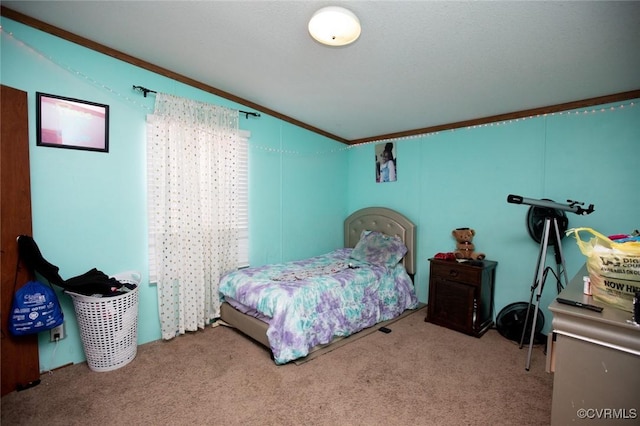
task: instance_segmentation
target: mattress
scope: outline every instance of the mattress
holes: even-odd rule
[[[392,266],[357,260],[351,257],[352,248],[341,248],[326,254],[307,259],[238,270],[224,276],[220,283],[221,300],[226,301],[239,310],[268,323],[267,337],[275,362],[281,364],[306,356],[314,346],[326,344],[336,337],[343,337],[398,316],[407,309],[413,309],[419,306],[412,281],[401,262]]]

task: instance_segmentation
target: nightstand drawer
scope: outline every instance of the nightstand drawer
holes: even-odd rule
[[[449,265],[441,263],[433,263],[431,266],[431,274],[438,277],[472,285],[478,285],[481,281],[482,269],[476,268],[469,268],[453,262]]]
[[[495,273],[497,262],[484,260],[480,263],[453,262],[435,259],[430,259],[429,295],[426,321],[478,337],[482,336],[493,324],[493,296]]]

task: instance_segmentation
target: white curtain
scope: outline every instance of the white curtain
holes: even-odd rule
[[[153,251],[150,268],[156,271],[162,339],[170,339],[179,334],[205,327],[214,318],[219,317],[220,306],[217,283],[222,275],[236,268],[238,253],[237,200],[238,171],[237,167],[238,149],[238,111],[164,94],[157,93],[154,113],[147,118],[148,193],[150,254]]]

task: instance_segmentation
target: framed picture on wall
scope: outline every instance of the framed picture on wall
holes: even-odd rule
[[[109,106],[103,104],[43,93],[36,92],[36,119],[37,127],[36,131],[37,145],[39,146],[108,152],[109,132]]]
[[[380,183],[387,182],[395,182],[397,179],[397,161],[394,143],[390,142],[382,144],[377,144],[375,147],[376,171],[376,182]]]

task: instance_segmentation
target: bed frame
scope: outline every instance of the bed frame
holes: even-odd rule
[[[402,261],[409,275],[413,278],[416,272],[415,255],[415,249],[416,227],[410,220],[403,215],[391,209],[380,207],[369,207],[357,211],[351,214],[344,222],[344,241],[345,247],[354,248],[359,240],[363,230],[377,231],[392,236],[398,236],[404,243],[408,250]]]
[[[416,227],[410,220],[403,215],[393,210],[382,207],[368,207],[354,212],[344,220],[344,241],[345,247],[355,247],[363,230],[376,231],[401,238],[408,250],[402,262],[413,281],[415,273],[415,249]],[[223,303],[221,307],[220,318],[225,324],[234,328],[270,349],[267,333],[268,324],[253,317],[239,312],[227,303]],[[311,349],[309,353],[326,347],[344,337],[338,337],[328,344],[317,346]]]

